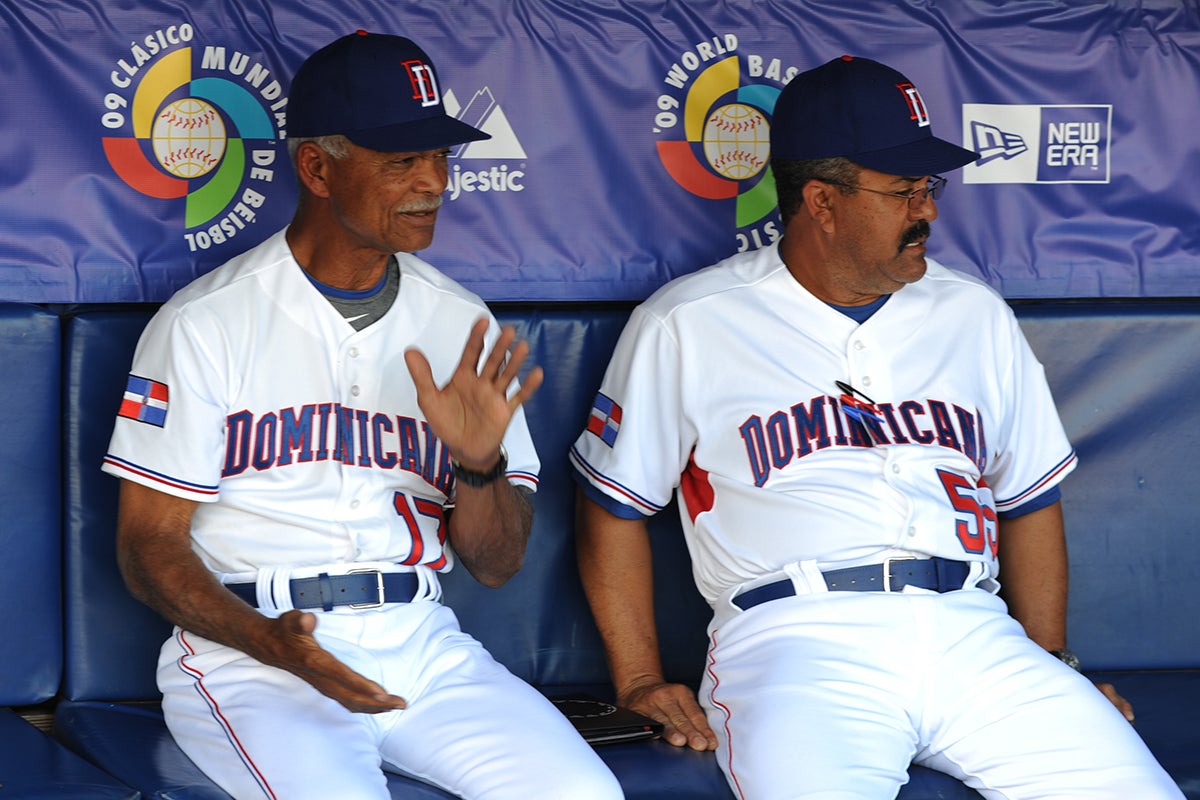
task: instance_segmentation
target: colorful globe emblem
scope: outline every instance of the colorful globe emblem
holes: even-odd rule
[[[166,171],[178,177],[188,179],[202,177],[219,165],[226,147],[226,129],[220,115],[213,106],[202,100],[190,97],[171,102],[157,117],[152,134],[153,149],[159,163]]]
[[[129,106],[128,123],[121,123],[125,135],[105,136],[102,141],[105,154],[114,171],[127,185],[146,196],[162,199],[185,199],[185,227],[196,228],[215,218],[236,199],[251,166],[251,150],[277,149],[278,141],[268,108],[240,82],[215,75],[194,75],[192,48],[187,47],[167,53],[141,72]]]
[[[732,103],[718,108],[708,117],[703,136],[703,149],[709,165],[719,174],[731,180],[740,181],[752,178],[762,171],[769,159],[769,125],[764,115],[753,107],[740,103]]]
[[[739,58],[735,55],[714,63],[697,75],[688,90],[682,107],[683,139],[659,140],[657,146],[659,157],[666,171],[678,185],[698,197],[714,200],[734,199],[736,204],[735,221],[739,228],[753,225],[774,211],[776,203],[775,180],[769,165],[769,120],[780,92],[778,87],[768,84],[742,84]]]

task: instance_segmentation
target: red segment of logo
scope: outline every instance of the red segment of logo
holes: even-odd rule
[[[693,151],[691,143],[686,141],[659,141],[657,146],[660,159],[670,176],[682,187],[693,194],[706,199],[728,199],[737,196],[739,187],[737,182],[717,176],[700,164]]]
[[[146,157],[137,138],[115,138],[105,137],[102,141],[107,159],[118,176],[130,186],[145,195],[161,199],[169,199],[185,197],[188,191],[188,182],[171,176],[157,169]]]

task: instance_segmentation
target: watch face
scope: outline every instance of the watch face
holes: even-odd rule
[[[1080,661],[1074,652],[1068,649],[1051,650],[1051,654],[1076,671],[1080,671]]]

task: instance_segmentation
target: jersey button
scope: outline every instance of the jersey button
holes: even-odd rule
[[[356,499],[352,501],[349,503],[351,509],[357,509],[360,505],[360,501]]]
[[[915,527],[910,527],[907,532],[908,536],[910,537],[914,537],[917,535],[917,531]]]
[[[357,358],[359,354],[357,347],[353,347],[348,350],[349,357],[353,358]]]
[[[861,381],[862,385],[869,387],[871,384],[871,380],[869,376],[864,376]]]
[[[902,469],[900,465],[898,464],[894,464],[893,463],[892,468],[893,473],[898,474],[900,473]]]
[[[860,351],[864,350],[866,346],[864,342],[860,340],[856,340],[853,345],[856,350]]]
[[[356,397],[359,396],[361,391],[359,385],[353,385],[350,389],[351,395]]]

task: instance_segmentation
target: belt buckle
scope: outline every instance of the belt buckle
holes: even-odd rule
[[[915,556],[909,556],[905,557],[895,557],[885,559],[882,565],[883,569],[882,580],[884,592],[888,593],[892,592],[890,568],[893,562],[915,560],[917,560]]]
[[[348,604],[348,607],[354,609],[372,609],[381,607],[385,601],[385,596],[384,579],[382,571],[377,569],[355,569],[350,571],[346,574],[369,574],[374,573],[376,579],[377,593],[377,599],[375,602],[353,603]]]

